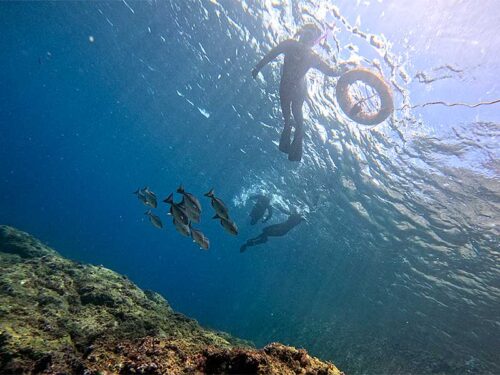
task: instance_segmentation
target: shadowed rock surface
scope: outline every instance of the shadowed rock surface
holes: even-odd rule
[[[309,356],[306,351],[274,343],[257,351],[250,342],[237,339],[227,334],[203,328],[194,320],[173,311],[164,298],[157,293],[141,290],[125,277],[103,267],[81,264],[66,259],[31,236],[8,226],[0,226],[0,374],[42,373],[47,374],[185,374],[219,373],[232,374],[324,374],[339,375],[340,371],[333,365]]]

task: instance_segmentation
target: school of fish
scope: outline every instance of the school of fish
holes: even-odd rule
[[[201,221],[202,207],[200,202],[197,197],[190,193],[185,191],[181,184],[176,191],[183,199],[179,202],[174,202],[174,192],[162,201],[170,206],[167,214],[172,216],[172,222],[175,229],[182,235],[188,237],[202,249],[208,250],[210,246],[210,241],[200,230],[193,227],[193,223],[199,224]],[[212,206],[215,212],[213,219],[219,219],[222,227],[229,233],[233,235],[238,235],[238,228],[235,222],[230,218],[228,209],[224,202],[219,198],[215,196],[214,189],[212,189],[203,196],[210,198]],[[158,200],[156,194],[147,187],[138,189],[134,193],[140,202],[149,207],[148,211],[145,214],[153,226],[159,229],[163,229],[163,223],[159,216],[153,213],[152,210],[158,208]]]

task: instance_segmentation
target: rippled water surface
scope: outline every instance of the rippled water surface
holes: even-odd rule
[[[500,99],[498,72],[500,68],[499,2],[493,1],[371,1],[199,0],[198,1],[2,2],[0,6],[0,177],[0,221],[30,231],[72,258],[101,264],[127,274],[141,286],[161,291],[177,309],[211,326],[254,341],[258,346],[274,340],[301,347],[351,373],[499,373],[500,323],[499,233],[500,211],[499,158],[500,104],[475,107],[417,106],[434,101],[476,103]],[[377,126],[360,126],[350,121],[335,105],[335,80],[310,71],[310,103],[304,107],[307,128],[303,163],[291,163],[276,149],[282,124],[278,93],[280,63],[270,64],[256,82],[249,73],[254,65],[273,45],[293,35],[305,22],[336,26],[325,45],[314,47],[328,61],[351,59],[381,72],[392,85],[397,110],[389,120]],[[212,244],[210,252],[202,252],[168,226],[162,233],[148,223],[132,191],[146,184],[163,197],[180,184],[199,196],[213,186],[226,201],[240,227],[239,237],[230,237],[206,217],[202,227]],[[308,220],[287,235],[240,255],[239,245],[260,230],[248,224],[249,197],[261,191],[272,196],[275,208],[297,208]],[[169,224],[165,207],[157,212]],[[273,223],[285,218],[277,209]]]

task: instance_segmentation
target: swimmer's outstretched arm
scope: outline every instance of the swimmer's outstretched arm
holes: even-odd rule
[[[288,49],[291,43],[293,43],[293,40],[289,39],[280,43],[275,47],[267,54],[263,57],[252,71],[252,76],[255,78],[262,68],[281,54],[286,52]]]
[[[312,62],[311,67],[318,70],[324,74],[328,76],[335,77],[340,76],[343,72],[344,74],[344,69],[340,66],[344,66],[342,64],[338,66],[333,67],[331,66],[323,60],[322,60],[320,56],[314,54],[312,58]]]

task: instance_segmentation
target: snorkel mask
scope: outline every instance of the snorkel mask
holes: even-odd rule
[[[326,40],[330,32],[330,29],[326,29],[326,31],[319,37],[315,40],[314,45],[317,45]]]
[[[327,27],[323,33],[322,33],[320,28],[312,23],[310,23],[303,26],[296,34],[301,42],[308,45],[313,46],[318,45],[326,40],[333,29],[329,26]]]

